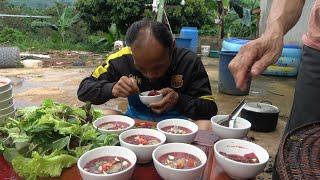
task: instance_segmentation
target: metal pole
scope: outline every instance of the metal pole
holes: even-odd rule
[[[39,16],[25,15],[19,15],[5,14],[0,14],[0,17],[10,17],[25,18],[45,18],[43,19],[53,18],[50,16]]]
[[[157,17],[157,21],[162,23],[163,21],[164,8],[165,0],[159,0],[159,4]]]

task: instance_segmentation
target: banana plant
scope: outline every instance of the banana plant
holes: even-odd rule
[[[62,14],[59,10],[57,6],[56,5],[57,16],[60,18],[54,23],[48,21],[44,21],[38,20],[32,22],[31,25],[32,27],[39,28],[48,27],[56,31],[58,31],[61,37],[63,42],[65,41],[66,32],[75,24],[80,21],[80,15],[79,13],[75,14],[72,12],[74,12],[74,8],[69,6],[65,7],[62,12]]]
[[[241,3],[245,6],[251,9],[252,10],[259,7],[260,5],[260,1],[258,0],[241,0]]]
[[[96,43],[97,46],[102,46],[106,48],[107,50],[111,50],[113,46],[113,43],[117,40],[122,40],[124,39],[124,35],[121,34],[116,25],[116,24],[113,23],[109,28],[107,33],[105,33],[105,37],[98,40]]]

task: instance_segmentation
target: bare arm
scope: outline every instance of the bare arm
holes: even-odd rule
[[[272,6],[270,12],[268,19],[267,24],[266,32],[277,30],[280,35],[284,36],[298,21],[301,15],[305,1],[306,0],[273,0]]]
[[[306,0],[273,0],[273,2],[269,17],[267,23],[266,31],[259,39],[254,40],[242,47],[238,54],[232,61],[229,65],[229,68],[234,77],[237,87],[243,90],[246,89],[248,80],[249,80],[251,75],[256,76],[260,74],[270,65],[274,63],[278,59],[281,54],[283,45],[283,39],[285,34],[296,24],[300,17],[305,1]]]

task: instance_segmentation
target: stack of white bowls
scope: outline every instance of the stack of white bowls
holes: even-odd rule
[[[9,79],[4,77],[0,77],[0,126],[2,126],[6,121],[9,117],[14,117],[16,109],[15,109],[13,100],[12,85],[12,81]]]

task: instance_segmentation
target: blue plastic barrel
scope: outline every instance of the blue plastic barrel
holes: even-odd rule
[[[191,39],[191,42],[190,47],[193,52],[197,53],[198,45],[198,31],[197,27],[182,27],[182,29],[180,31],[180,38],[184,38]]]
[[[188,38],[184,38],[178,37],[179,38],[175,38],[176,44],[176,46],[180,48],[184,48],[187,49],[192,50],[191,47],[191,43],[192,39]]]
[[[236,56],[237,52],[231,51],[222,51],[220,52],[219,71],[219,82],[218,86],[219,92],[231,95],[245,95],[249,94],[250,87],[251,83],[251,79],[248,83],[248,85],[245,91],[241,91],[240,89],[236,88],[236,85],[233,77],[228,67],[228,66],[232,59]]]

